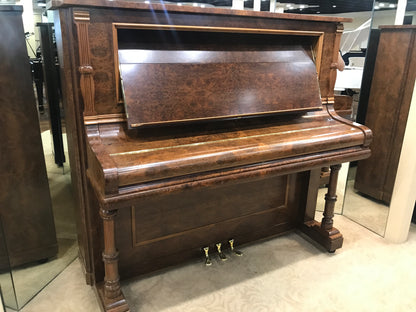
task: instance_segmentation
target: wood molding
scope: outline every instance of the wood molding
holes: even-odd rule
[[[125,122],[126,118],[125,114],[121,113],[116,113],[114,114],[108,114],[89,116],[84,116],[84,124],[87,125],[92,125],[103,124],[121,122]]]
[[[322,53],[324,37],[324,36],[323,32],[318,38],[318,39],[314,47],[313,46],[313,51],[314,59],[316,67],[318,78],[319,80],[320,74],[322,60],[322,57],[323,53]]]
[[[332,50],[333,52],[331,65],[330,72],[329,86],[332,93],[333,95],[333,89],[334,91],[336,81],[337,73],[338,58],[340,46],[341,37],[344,29],[343,24],[339,23],[336,30],[334,43],[334,47]]]
[[[265,34],[288,35],[311,36],[319,37],[324,34],[324,32],[318,31],[309,31],[287,30],[260,28],[227,27],[201,26],[176,25],[156,24],[127,23],[113,23],[113,26],[117,29],[136,29],[159,30],[164,30],[189,31],[212,32],[248,33]]]

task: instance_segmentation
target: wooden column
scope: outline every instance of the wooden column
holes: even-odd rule
[[[104,292],[105,297],[111,299],[119,296],[121,292],[120,287],[118,271],[118,253],[116,249],[115,242],[115,237],[114,218],[116,217],[117,211],[113,210],[108,211],[103,209],[100,210],[100,215],[103,221],[104,243],[103,259],[105,271],[105,275]]]
[[[334,207],[337,199],[336,191],[339,169],[340,171],[341,165],[339,164],[330,166],[330,174],[327,194],[325,196],[325,206],[323,216],[324,214],[321,224],[321,229],[328,231],[333,228]]]
[[[333,227],[334,208],[337,197],[336,194],[336,190],[338,175],[341,165],[338,164],[330,166],[330,174],[327,194],[325,196],[324,216],[321,223],[314,220],[306,220],[301,228],[302,231],[325,248],[328,252],[333,252],[337,249],[342,247],[343,239],[342,235],[339,230]]]
[[[103,224],[104,248],[102,255],[103,259],[105,272],[104,283],[96,285],[104,310],[110,312],[124,312],[129,311],[129,308],[120,287],[118,268],[118,262],[119,254],[116,248],[115,235],[115,218],[117,214],[117,210],[109,210],[101,208],[100,210],[100,214]]]

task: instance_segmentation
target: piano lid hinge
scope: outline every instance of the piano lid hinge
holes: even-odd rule
[[[321,97],[322,104],[325,105],[334,105],[335,101],[335,98],[333,97],[323,97],[322,99]]]

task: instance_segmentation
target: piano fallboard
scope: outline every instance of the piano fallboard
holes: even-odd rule
[[[172,129],[153,129],[149,131],[132,130],[112,125],[100,126],[101,134],[99,144],[91,142],[90,157],[91,167],[103,168],[103,172],[109,171],[109,176],[103,176],[99,186],[103,193],[113,185],[113,192],[118,193],[120,188],[136,185],[142,183],[206,172],[221,170],[289,158],[304,157],[324,152],[333,151],[366,144],[366,133],[360,128],[350,123],[344,123],[332,118],[326,111],[322,111],[294,117],[260,119],[256,121],[220,123],[217,127],[197,124],[192,127],[187,127],[176,129],[176,133],[172,135]]]

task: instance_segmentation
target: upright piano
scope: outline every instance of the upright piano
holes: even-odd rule
[[[371,130],[340,117],[333,110],[337,56],[343,25],[348,19],[262,12],[255,12],[121,1],[104,1],[58,0],[47,5],[55,11],[55,26],[60,59],[72,175],[79,205],[78,218],[80,257],[85,267],[87,282],[95,286],[104,311],[128,311],[128,306],[120,288],[120,279],[153,271],[197,257],[207,260],[230,247],[230,241],[237,245],[300,229],[331,253],[342,246],[343,236],[333,225],[333,212],[337,174],[341,163],[365,158],[370,155]],[[321,167],[331,167],[329,187],[322,221],[314,221]]]

